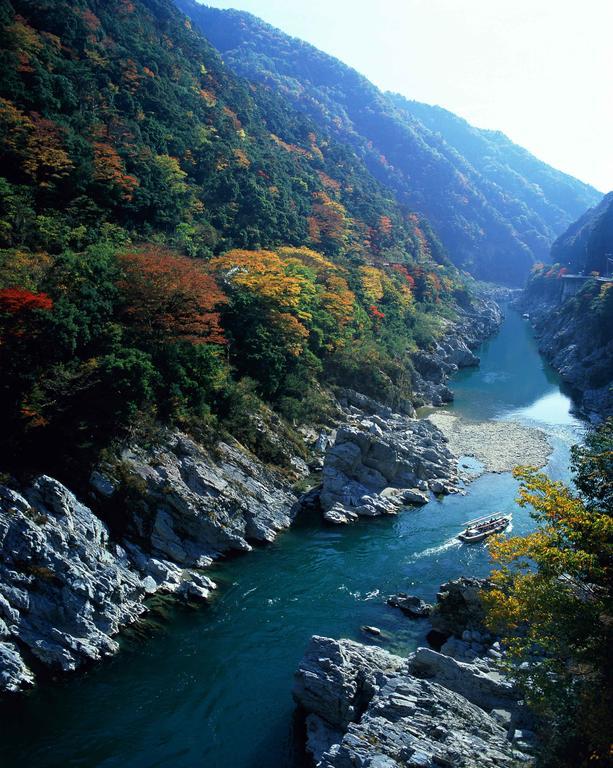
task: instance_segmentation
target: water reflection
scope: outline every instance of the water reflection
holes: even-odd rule
[[[540,397],[536,402],[506,414],[506,418],[530,422],[537,424],[578,426],[580,422],[572,412],[573,404],[571,398],[558,389]]]
[[[567,417],[572,401],[561,392],[561,384],[558,376],[540,356],[531,328],[514,310],[509,310],[500,332],[495,338],[483,345],[480,352],[481,364],[478,369],[466,369],[458,373],[454,379],[453,386],[456,401],[450,408],[468,418],[479,419],[509,417],[510,413],[520,415],[524,409],[532,409],[530,418],[546,423],[578,423],[576,419]],[[557,402],[543,400],[550,395],[560,398]],[[542,400],[544,407],[541,413],[539,404]]]

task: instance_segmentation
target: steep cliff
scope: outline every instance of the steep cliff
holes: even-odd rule
[[[613,193],[609,193],[595,208],[589,210],[554,243],[551,253],[552,266],[539,266],[534,270],[521,303],[528,310],[539,341],[539,348],[568,384],[575,389],[578,402],[582,410],[595,420],[605,418],[613,414],[613,279],[605,276],[611,273],[613,253]]]
[[[91,477],[90,507],[78,500],[72,492],[56,480],[43,475],[19,491],[0,484],[0,548],[3,554],[0,564],[0,692],[14,693],[31,686],[43,671],[70,672],[115,653],[119,647],[114,635],[147,612],[146,600],[157,592],[186,600],[208,600],[216,586],[202,570],[227,551],[249,551],[255,543],[269,542],[291,522],[298,506],[289,481],[236,446],[220,444],[215,457],[182,434],[168,434],[164,444],[151,451],[126,447],[120,465],[100,467]],[[120,522],[107,512],[113,504],[119,513]],[[112,520],[111,531],[101,517]]]

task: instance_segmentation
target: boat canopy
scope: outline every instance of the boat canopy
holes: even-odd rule
[[[483,517],[472,520],[465,523],[466,528],[472,527],[480,523],[497,520],[508,517],[510,515],[503,513],[494,513],[492,514],[483,516]]]

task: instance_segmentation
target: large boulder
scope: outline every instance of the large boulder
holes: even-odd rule
[[[434,629],[441,633],[460,637],[467,630],[482,630],[485,613],[481,598],[481,591],[489,588],[489,582],[485,579],[481,579],[469,577],[461,577],[442,584],[437,595],[437,603],[431,615],[431,622]]]
[[[43,663],[64,671],[76,669],[84,660],[95,660],[114,652],[118,646],[112,637],[120,627],[133,621],[144,612],[143,600],[148,591],[153,589],[130,564],[124,552],[112,545],[106,527],[62,485],[51,478],[43,476],[23,495],[4,487],[0,488],[0,546],[3,556],[0,566],[0,616],[3,620],[5,647],[0,660],[5,691],[20,688],[18,676],[28,683],[24,659],[31,655]]]
[[[340,730],[346,729],[349,723],[358,720],[381,683],[391,674],[406,665],[406,660],[382,650],[350,641],[338,641],[314,635],[294,677],[293,697],[306,712],[313,713],[324,719],[328,725]]]
[[[34,683],[34,675],[25,662],[19,650],[15,644],[11,642],[2,641],[0,644],[0,692],[13,693],[21,691],[33,685]],[[10,637],[10,633],[8,628],[5,623],[0,629],[0,636],[4,638]]]
[[[386,419],[380,416],[374,416],[338,429],[335,442],[327,451],[324,463],[320,501],[325,513],[334,510],[327,518],[330,522],[348,522],[356,516],[376,516],[396,513],[400,507],[410,504],[426,504],[430,497],[430,491],[446,494],[457,489],[456,459],[449,450],[442,433],[427,420],[419,420],[393,414]]]
[[[480,678],[481,673],[467,665],[458,678],[438,672],[440,679],[420,677],[412,672],[415,657],[404,659],[377,648],[369,647],[350,641],[313,637],[296,674],[293,696],[307,714],[308,746],[320,768],[418,768],[435,768],[446,766],[514,768],[531,760],[508,739],[508,724],[501,715],[507,711],[499,707],[495,713],[490,713],[447,684],[456,684],[461,676],[467,692],[476,699],[481,690],[470,675]],[[482,697],[481,702],[489,706],[489,701]],[[417,665],[418,672],[423,673],[423,666]]]
[[[433,607],[417,596],[413,595],[409,595],[403,592],[390,596],[387,600],[388,605],[399,609],[411,618],[426,618],[430,616]]]
[[[408,670],[416,677],[433,681],[463,696],[472,703],[487,711],[498,708],[507,709],[515,708],[519,695],[509,680],[498,672],[493,665],[489,666],[477,664],[463,663],[451,657],[428,648],[418,648],[411,657]]]

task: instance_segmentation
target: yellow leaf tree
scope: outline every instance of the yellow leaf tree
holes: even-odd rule
[[[574,490],[531,468],[518,468],[514,474],[520,481],[519,505],[530,508],[540,527],[528,536],[494,540],[489,549],[498,568],[492,573],[493,588],[483,593],[489,628],[501,634],[514,670],[529,702],[542,717],[541,730],[547,742],[543,754],[550,755],[545,764],[571,767],[608,765],[612,728],[613,678],[609,655],[612,640],[613,608],[611,597],[613,554],[613,419],[589,436],[584,447],[573,448]]]

